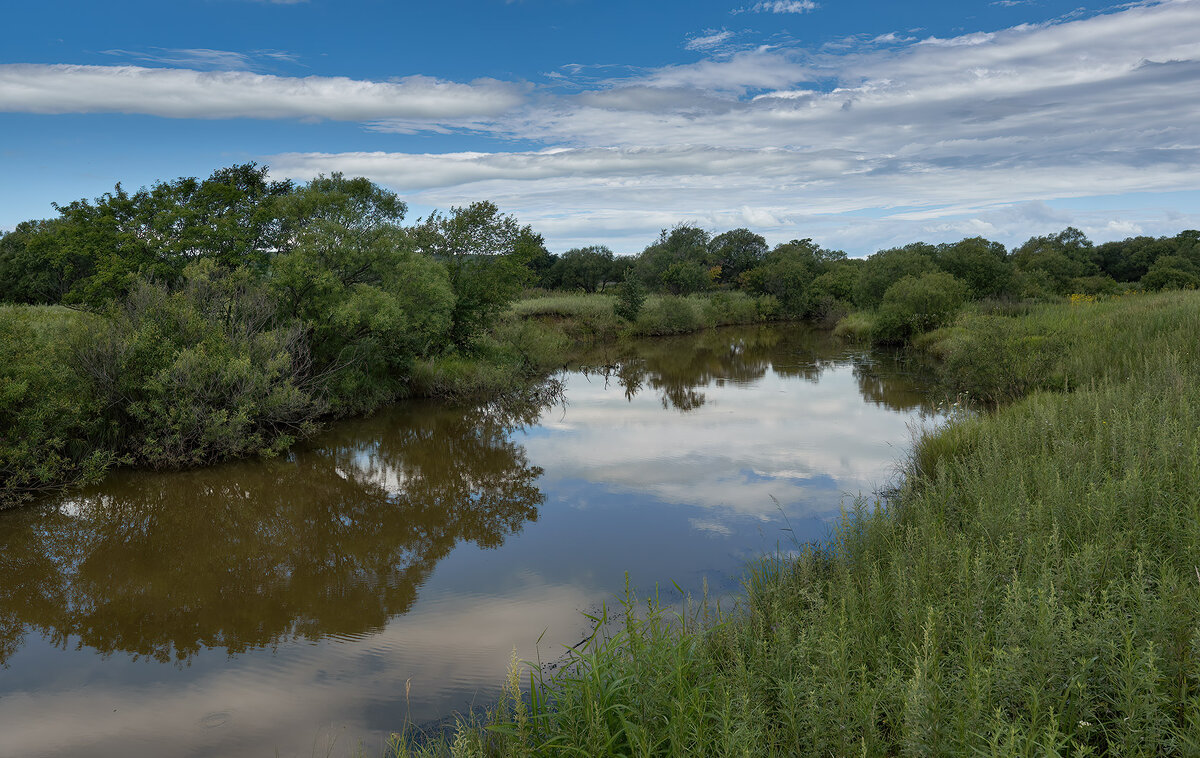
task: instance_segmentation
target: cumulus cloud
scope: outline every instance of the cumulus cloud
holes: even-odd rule
[[[285,77],[238,71],[199,71],[191,69],[120,66],[1,64],[0,69],[0,111],[36,113],[82,113],[125,112],[177,118],[309,118],[357,121],[390,118],[442,119],[497,114],[518,105],[524,97],[522,86],[486,79],[464,84],[423,76],[411,76],[385,82],[321,76]]]

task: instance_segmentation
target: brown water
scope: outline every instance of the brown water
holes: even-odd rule
[[[844,502],[888,484],[911,438],[910,426],[922,411],[923,384],[898,355],[842,346],[821,333],[792,327],[735,329],[598,351],[586,360],[591,369],[563,372],[564,403],[519,402],[455,408],[431,403],[404,404],[369,419],[339,424],[285,460],[247,462],[182,473],[121,472],[95,488],[0,515],[0,756],[195,756],[346,755],[361,742],[374,755],[392,730],[492,702],[511,654],[552,659],[587,631],[581,610],[595,609],[623,587],[627,570],[634,586],[733,591],[748,559],[824,535]]]

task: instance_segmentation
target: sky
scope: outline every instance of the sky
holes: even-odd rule
[[[685,221],[715,232],[747,226],[774,243],[805,237],[856,256],[918,240],[940,242],[980,235],[1012,245],[1074,224],[1096,242],[1200,228],[1200,0],[1080,4],[1058,0],[997,0],[908,3],[855,0],[710,0],[635,2],[584,0],[445,0],[429,3],[376,0],[160,0],[151,2],[9,4],[0,61],[0,230],[55,213],[52,205],[109,192],[118,181],[130,189],[251,160],[270,167],[272,176],[304,181],[324,172],[366,176],[396,192],[409,204],[409,222],[438,209],[488,199],[544,235],[551,251],[602,243],[621,253],[639,252],[664,229]]]

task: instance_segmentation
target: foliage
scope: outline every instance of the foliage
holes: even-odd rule
[[[855,290],[855,304],[863,308],[874,309],[882,303],[885,292],[895,283],[906,276],[917,276],[937,270],[933,260],[936,250],[933,246],[922,243],[915,243],[901,248],[894,248],[878,252],[868,257],[860,270]]]
[[[280,216],[276,201],[292,193],[292,183],[267,181],[267,169],[251,163],[218,169],[208,179],[182,178],[129,193],[120,185],[93,201],[82,199],[56,207],[60,217],[51,221],[23,223],[0,248],[0,285],[10,301],[83,303],[98,308],[126,293],[140,277],[171,283],[177,281],[188,262],[207,257],[227,267],[247,266],[262,272],[270,255],[288,246],[294,220]]]
[[[153,467],[197,465],[229,457],[279,454],[299,437],[309,433],[324,407],[312,377],[310,358],[300,324],[277,321],[270,295],[243,272],[228,273],[210,261],[200,261],[185,270],[183,287],[173,292],[160,285],[140,283],[123,302],[108,309],[104,323],[92,329],[76,351],[80,372],[116,435],[113,446],[132,461]]]
[[[966,284],[972,299],[1002,296],[1010,292],[1013,267],[1007,258],[1007,252],[1002,244],[978,237],[964,239],[954,244],[940,245],[934,253],[933,258],[938,267]]]
[[[452,207],[448,216],[435,212],[412,230],[417,249],[445,265],[454,297],[449,333],[450,342],[459,347],[465,347],[475,338],[513,301],[530,278],[527,263],[539,256],[544,249],[543,239],[527,226],[522,227],[513,216],[502,214],[492,202],[482,201],[463,207]]]
[[[663,229],[658,240],[646,248],[640,255],[635,266],[636,273],[648,287],[658,288],[668,284],[663,277],[673,265],[678,264],[674,278],[690,282],[699,281],[696,276],[686,277],[680,271],[694,271],[697,267],[706,273],[710,266],[708,250],[710,235],[695,225],[681,224],[669,230]]]
[[[1029,321],[996,316],[973,316],[961,320],[959,329],[966,334],[949,348],[943,371],[950,394],[965,395],[982,402],[992,404],[1015,400],[1044,385],[1058,383],[1062,370],[1059,364],[1061,352],[1066,346],[1061,334],[1045,334],[1029,330]]]
[[[72,346],[85,326],[86,316],[58,307],[0,307],[0,508],[24,501],[39,492],[72,484],[83,484],[98,479],[117,457],[103,446],[109,431],[100,416],[103,404],[72,372]]]
[[[20,222],[13,231],[0,237],[0,300],[15,303],[42,304],[61,303],[79,282],[94,271],[94,261],[66,243],[63,221],[56,220]]]
[[[735,285],[742,275],[760,263],[768,254],[768,247],[764,238],[743,227],[722,233],[712,238],[709,243],[709,263],[719,268],[718,283],[726,285]]]
[[[677,295],[686,295],[698,293],[708,289],[712,282],[711,271],[695,261],[679,261],[671,264],[663,271],[659,278],[661,284],[667,292]]]
[[[1066,294],[1072,279],[1099,274],[1099,267],[1095,264],[1093,245],[1081,231],[1072,226],[1056,234],[1034,237],[1012,252],[1013,264],[1022,271],[1040,271],[1050,278],[1054,293]]]
[[[1194,289],[1200,286],[1200,267],[1184,256],[1176,255],[1165,255],[1156,259],[1140,282],[1147,290],[1179,289]]]
[[[760,265],[744,273],[741,278],[744,287],[751,292],[775,296],[784,314],[793,318],[817,317],[826,304],[825,296],[831,293],[810,287],[818,278],[837,269],[848,270],[845,253],[823,249],[810,239],[803,239],[777,245],[763,260]],[[822,287],[837,285],[831,278],[822,281]]]
[[[875,318],[873,313],[858,311],[846,315],[836,323],[833,332],[835,336],[858,342],[869,342],[874,331]]]
[[[614,313],[620,318],[629,322],[636,322],[643,307],[646,297],[645,289],[640,280],[630,272],[618,286],[616,293],[616,301],[614,305]]]
[[[323,388],[335,413],[369,411],[404,391],[412,361],[436,353],[448,339],[455,300],[444,267],[415,251],[399,223],[406,209],[396,196],[364,179],[348,179],[336,174],[319,177],[287,200],[285,213],[307,220],[292,250],[274,257],[269,283],[284,317],[298,320],[303,326],[317,374],[323,376]]]
[[[641,335],[658,335],[679,334],[698,330],[703,327],[704,323],[696,301],[689,298],[672,295],[663,295],[652,300],[646,304],[633,326],[634,333]]]
[[[613,251],[604,246],[591,246],[571,249],[561,255],[554,264],[551,275],[556,286],[568,290],[580,289],[587,293],[603,291],[606,284],[613,279],[616,267]]]
[[[938,271],[915,276],[906,276],[887,289],[875,319],[872,336],[875,341],[885,343],[897,343],[906,341],[914,335],[943,326],[953,318],[968,297],[968,289],[966,285],[948,273]]]

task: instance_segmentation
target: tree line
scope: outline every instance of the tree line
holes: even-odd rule
[[[915,243],[879,251],[863,259],[849,258],[844,252],[821,247],[810,239],[794,240],[771,247],[762,236],[743,228],[712,235],[695,225],[683,224],[662,232],[657,240],[635,256],[620,257],[603,247],[578,248],[557,257],[545,252],[534,264],[542,287],[600,292],[613,283],[619,296],[634,290],[686,295],[723,290],[740,290],[753,295],[772,297],[782,317],[832,322],[854,310],[873,314],[873,336],[880,342],[898,342],[947,322],[965,302],[973,300],[1027,301],[1052,299],[1070,294],[1105,295],[1130,290],[1192,289],[1200,286],[1200,231],[1186,230],[1172,237],[1135,237],[1096,245],[1076,228],[1032,238],[1010,251],[1002,244],[978,236],[944,244]]]
[[[539,356],[558,350],[537,330],[507,323],[501,316],[528,286],[616,294],[613,310],[622,323],[635,322],[648,293],[661,293],[659,309],[688,305],[680,296],[739,290],[758,316],[833,322],[850,312],[869,313],[871,338],[897,343],[947,322],[967,300],[1018,300],[1200,285],[1200,232],[1189,230],[1169,238],[1138,237],[1095,246],[1076,228],[1032,239],[1013,250],[979,237],[938,245],[915,243],[856,259],[803,238],[770,247],[762,236],[743,228],[714,235],[689,223],[666,230],[638,255],[620,257],[604,246],[581,247],[554,256],[534,230],[484,200],[404,224],[408,208],[398,196],[366,179],[333,174],[301,184],[270,180],[267,169],[251,163],[219,169],[206,179],[183,178],[130,192],[119,185],[99,198],[58,205],[56,218],[25,222],[0,237],[0,305],[60,305],[87,312],[68,319],[62,309],[0,307],[0,504],[52,484],[91,480],[116,462],[155,467],[198,465],[233,456],[278,454],[325,417],[364,413],[411,392],[420,371],[468,376],[457,385],[491,389],[537,372]]]

